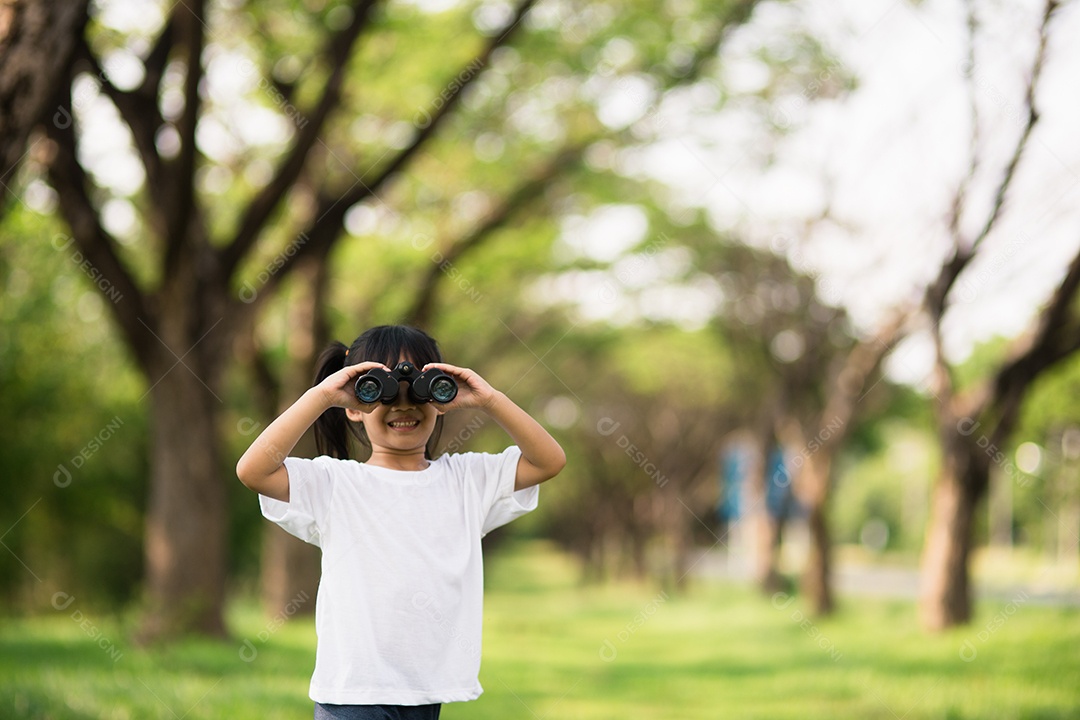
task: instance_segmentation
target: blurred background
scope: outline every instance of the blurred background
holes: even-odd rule
[[[682,602],[735,603],[705,623],[745,616],[748,628],[784,627],[775,652],[810,646],[808,663],[845,653],[854,658],[866,627],[922,633],[948,673],[994,671],[971,661],[994,645],[1017,661],[1015,683],[1041,692],[982,698],[988,675],[956,676],[920,708],[903,704],[918,688],[883,689],[897,668],[876,667],[880,686],[820,690],[821,714],[966,716],[1068,717],[1080,704],[1080,480],[1080,156],[1076,3],[979,0],[759,1],[187,0],[13,1],[0,4],[0,418],[0,612],[9,628],[0,650],[13,674],[0,694],[23,717],[135,717],[226,714],[209,689],[236,665],[236,641],[219,665],[181,657],[192,697],[143,706],[116,699],[146,694],[117,680],[116,697],[76,709],[72,670],[45,670],[79,646],[113,678],[125,664],[199,637],[231,638],[268,651],[285,621],[311,622],[319,554],[260,519],[256,497],[235,481],[234,464],[262,428],[309,386],[317,352],[379,323],[414,323],[438,338],[448,362],[474,368],[545,424],[568,452],[567,470],[543,488],[539,510],[487,538],[494,612],[515,592],[557,598],[536,610],[600,602],[610,621],[587,636],[579,670],[664,700],[655,717],[713,717],[706,708],[672,710],[676,690],[637,684],[617,655]],[[615,717],[612,703],[576,704],[574,689],[508,699],[509,684],[488,681],[491,717]],[[508,441],[486,416],[460,411],[447,422],[443,449],[499,451]],[[289,675],[301,710],[313,639],[307,625]],[[741,716],[797,716],[808,692],[768,709],[744,697]],[[631,588],[629,605],[612,610],[612,588]],[[561,619],[569,638],[587,611]],[[899,608],[897,617],[866,619],[880,607]],[[537,573],[523,590],[512,567]]]

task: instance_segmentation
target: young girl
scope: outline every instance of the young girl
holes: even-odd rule
[[[262,514],[295,536],[322,548],[322,575],[316,603],[317,654],[309,695],[316,702],[315,718],[438,719],[441,703],[476,699],[482,691],[479,681],[482,602],[481,536],[537,507],[538,485],[556,475],[566,463],[562,448],[533,418],[471,370],[442,363],[436,342],[417,328],[383,325],[364,332],[349,348],[336,342],[321,356],[315,385],[262,432],[236,465],[242,483],[260,494]],[[433,366],[454,377],[460,390],[449,404],[412,402],[404,382],[393,404],[360,404],[353,390],[358,376],[374,368],[390,369],[406,359],[421,370]],[[468,407],[480,409],[494,419],[516,444],[499,454],[467,453],[432,457],[446,410]],[[311,460],[286,456],[313,423],[321,457]],[[368,462],[360,463],[348,458],[348,434],[372,449]]]

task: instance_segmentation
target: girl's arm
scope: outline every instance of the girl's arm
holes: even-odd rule
[[[356,377],[374,367],[385,367],[381,363],[364,362],[349,366],[327,377],[323,382],[307,391],[264,430],[241,457],[236,468],[237,476],[245,486],[263,495],[284,502],[289,502],[289,478],[283,462],[306,431],[324,411],[333,407],[365,408],[357,402],[352,388]]]
[[[522,456],[518,464],[515,483],[515,490],[521,490],[543,482],[557,475],[566,465],[566,454],[558,443],[538,422],[501,392],[496,392],[492,402],[485,408],[489,414],[507,433],[522,452]]]
[[[458,379],[459,393],[453,402],[438,409],[442,411],[462,407],[477,407],[487,412],[507,433],[523,453],[518,464],[514,490],[521,490],[543,482],[557,475],[566,464],[566,456],[560,445],[538,422],[501,392],[494,389],[474,371],[440,363],[434,363],[425,367],[437,367]]]

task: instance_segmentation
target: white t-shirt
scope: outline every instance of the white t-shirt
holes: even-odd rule
[[[290,533],[322,548],[322,574],[316,602],[317,653],[309,697],[321,703],[418,705],[473,700],[483,692],[479,680],[483,593],[481,536],[537,507],[539,486],[513,491],[520,450],[514,445],[500,454],[473,453],[442,455],[422,471],[398,471],[323,456],[313,459],[286,458],[291,502],[285,503],[260,495],[262,514]]]

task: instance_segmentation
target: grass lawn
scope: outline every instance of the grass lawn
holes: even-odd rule
[[[477,702],[444,706],[445,720],[571,719],[820,718],[1080,718],[1080,610],[1038,607],[1025,602],[981,604],[974,625],[936,637],[918,632],[914,607],[906,602],[847,600],[837,618],[817,621],[804,618],[801,600],[771,602],[742,587],[702,584],[679,596],[639,585],[578,586],[571,561],[539,544],[512,548],[489,562],[482,681],[486,692]],[[0,626],[0,718],[259,719],[312,717],[306,690],[315,650],[312,620],[297,620],[279,627],[248,605],[234,606],[230,620],[236,639],[229,642],[189,640],[164,649],[146,650],[132,646],[125,622],[84,613],[76,602],[50,615],[31,619],[5,619]]]

